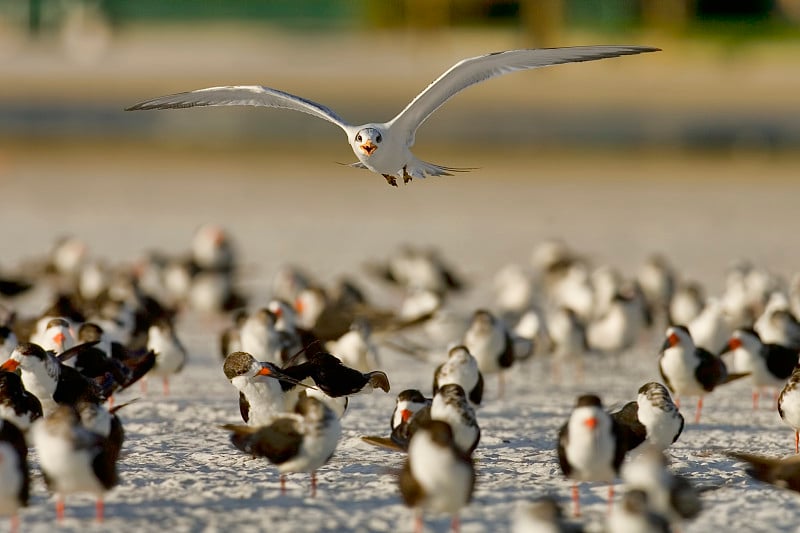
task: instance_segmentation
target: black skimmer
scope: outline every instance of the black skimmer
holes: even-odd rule
[[[464,335],[462,343],[475,358],[482,375],[499,373],[500,387],[500,395],[503,395],[503,370],[511,367],[514,361],[514,344],[509,332],[504,324],[487,310],[480,309],[474,312],[469,327]]]
[[[125,435],[121,421],[116,414],[119,410],[136,401],[136,399],[113,407],[108,409],[103,405],[84,400],[79,400],[74,407],[82,426],[88,430],[103,437],[102,445],[110,461],[115,464],[120,454]]]
[[[670,325],[688,324],[701,313],[705,305],[705,292],[702,286],[696,282],[684,282],[677,287],[669,304],[668,317],[668,321]]]
[[[590,322],[587,326],[587,343],[591,350],[616,358],[635,344],[645,324],[644,307],[643,299],[632,292],[620,292],[613,295],[603,315]]]
[[[76,340],[69,322],[63,318],[52,318],[47,320],[43,330],[32,337],[30,341],[39,345],[46,350],[59,354],[75,346]]]
[[[800,323],[789,308],[789,303],[787,298],[781,293],[775,293],[781,295],[777,298],[771,299],[761,317],[756,321],[754,328],[765,343],[776,344],[789,347],[794,349],[800,351]]]
[[[148,331],[147,350],[155,353],[155,363],[148,375],[162,376],[163,384],[163,391],[165,396],[169,395],[169,377],[181,371],[187,361],[187,352],[177,336],[173,324],[168,320],[160,320],[151,325]]]
[[[276,315],[267,308],[261,308],[250,314],[243,322],[240,331],[241,350],[251,354],[256,360],[280,364],[282,359],[281,355],[282,347],[281,336],[276,327],[277,319]]]
[[[441,386],[434,396],[431,404],[430,415],[431,419],[447,422],[451,427],[453,435],[453,442],[459,450],[471,455],[477,446],[480,439],[481,434],[473,408],[467,399],[465,391],[460,385],[452,383]]]
[[[622,466],[621,473],[626,489],[632,489],[641,490],[647,493],[649,505],[652,509],[672,522],[695,518],[701,512],[702,506],[699,493],[686,478],[673,474],[668,467],[668,461],[664,454],[656,447],[647,447],[644,451]]]
[[[316,495],[316,470],[326,464],[333,455],[341,435],[341,427],[337,416],[325,403],[301,393],[293,413],[287,413],[274,417],[269,424],[262,426],[225,425],[220,427],[231,432],[231,440],[236,448],[255,457],[264,457],[277,466],[281,476],[281,491],[285,491],[285,474],[292,472],[311,472],[311,486],[312,496]]]
[[[90,493],[96,496],[96,520],[102,522],[104,515],[103,495],[118,483],[117,471],[114,456],[107,451],[106,438],[85,428],[82,424],[74,408],[69,406],[59,406],[56,410],[44,418],[37,421],[31,428],[33,443],[38,453],[39,462],[49,489],[57,495],[56,510],[58,520],[64,519],[64,499],[66,495],[74,493]]]
[[[12,353],[12,357],[0,366],[0,370],[11,371],[20,370],[22,381],[28,391],[36,396],[41,403],[45,415],[52,413],[59,404],[73,405],[80,398],[87,399],[95,403],[101,403],[106,400],[106,391],[96,382],[84,376],[74,369],[63,364],[51,353],[32,343],[21,343]]]
[[[734,452],[727,452],[726,455],[741,461],[748,463],[749,467],[745,470],[748,475],[762,482],[771,484],[784,489],[800,492],[800,455],[791,456],[786,458],[771,457],[746,453]]]
[[[390,421],[391,433],[391,440],[406,450],[409,441],[412,434],[410,430],[412,418],[418,413],[424,410],[430,410],[432,400],[425,397],[419,390],[413,389],[408,389],[401,392],[396,399],[396,404]],[[430,418],[429,412],[427,418]]]
[[[475,472],[473,462],[469,455],[459,450],[454,443],[452,430],[446,422],[432,420],[419,428],[412,437],[408,447],[408,455],[399,477],[399,485],[402,498],[406,505],[417,509],[416,531],[421,532],[423,527],[423,511],[452,514],[452,530],[459,530],[458,511],[471,501],[475,480]]]
[[[708,298],[702,311],[690,322],[686,324],[687,328],[691,335],[694,345],[711,353],[716,354],[720,351],[727,342],[731,335],[733,330],[729,324],[726,312],[721,301],[716,298]]]
[[[614,419],[604,411],[599,397],[595,395],[584,395],[579,397],[568,421],[560,428],[557,448],[559,463],[563,474],[568,478],[573,480],[572,495],[575,516],[580,516],[580,507],[578,483],[600,481],[609,483],[609,506],[613,499],[613,483],[627,450],[622,433]]]
[[[223,365],[223,371],[226,377],[239,392],[239,400],[240,412],[244,421],[252,426],[261,426],[269,423],[276,414],[293,411],[298,395],[289,393],[290,388],[297,380],[288,377],[277,367],[271,363],[262,362],[258,361],[246,352],[234,352],[227,357]]]
[[[551,350],[552,360],[551,364],[554,381],[560,381],[562,370],[562,364],[574,362],[576,369],[576,381],[581,382],[583,377],[583,364],[584,356],[589,350],[586,333],[586,328],[582,320],[575,311],[567,307],[560,306],[548,316],[548,332],[551,342]]]
[[[800,352],[795,348],[774,344],[764,343],[754,329],[737,329],[733,333],[722,353],[733,352],[733,366],[738,371],[751,373],[753,385],[753,410],[758,408],[760,389],[766,387],[776,390],[784,385],[798,363]]]
[[[20,376],[13,372],[0,371],[0,419],[9,420],[26,433],[33,421],[43,416],[41,401],[25,389]]]
[[[704,395],[712,391],[718,386],[749,375],[749,373],[729,374],[726,365],[720,358],[704,349],[695,346],[688,329],[683,326],[672,326],[667,329],[666,336],[659,359],[659,369],[664,382],[670,390],[679,400],[681,396],[699,396],[695,419],[695,423],[699,423],[703,402]]]
[[[800,366],[797,366],[781,391],[778,398],[778,411],[783,422],[791,427],[795,430],[795,443],[796,453],[800,453]]]
[[[677,274],[667,258],[660,254],[654,254],[648,257],[637,273],[637,280],[641,288],[650,311],[651,315],[666,318],[668,313],[668,308],[676,289]]]
[[[533,306],[535,298],[535,288],[532,274],[518,264],[509,264],[502,268],[494,277],[493,282],[495,293],[495,306],[504,318],[512,318],[520,316]]]
[[[380,362],[378,349],[372,339],[371,327],[367,321],[359,318],[352,323],[349,331],[335,341],[330,341],[324,346],[328,351],[337,355],[343,363],[362,372],[366,372],[379,367]]]
[[[519,502],[515,508],[511,526],[511,533],[583,533],[584,529],[578,524],[568,522],[565,518],[562,510],[554,497],[544,496],[532,502]]]
[[[10,531],[18,531],[19,520],[18,513],[19,508],[27,506],[29,498],[30,476],[27,459],[28,448],[21,430],[10,421],[0,418],[0,516],[9,516],[11,520]]]
[[[384,262],[374,262],[367,265],[367,271],[381,280],[405,289],[422,290],[428,290],[441,295],[451,291],[461,291],[465,285],[461,278],[442,258],[439,252],[435,249],[423,249],[404,244]]]
[[[646,440],[657,449],[663,450],[672,445],[679,438],[684,426],[684,419],[677,407],[672,400],[668,390],[658,382],[649,382],[639,388],[637,401],[627,403],[621,410],[611,414],[625,435],[628,451],[633,450]]]
[[[228,273],[233,273],[236,267],[236,254],[231,236],[221,227],[214,224],[206,224],[196,231],[191,242],[191,255],[193,263],[200,270]]]
[[[671,533],[671,529],[668,520],[663,516],[655,512],[651,508],[647,493],[640,490],[629,490],[624,493],[621,500],[611,511],[606,522],[606,531],[617,533]]]
[[[450,348],[447,361],[438,366],[434,372],[433,387],[434,396],[441,386],[448,384],[459,384],[467,393],[470,401],[475,405],[480,405],[482,400],[484,383],[482,374],[478,367],[477,361],[465,346],[460,345]]]

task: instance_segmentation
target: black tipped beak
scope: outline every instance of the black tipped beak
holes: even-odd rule
[[[305,388],[317,390],[317,388],[313,386],[305,384],[298,380],[285,374],[279,370],[275,369],[269,369],[268,373],[260,374],[282,381],[303,387]]]
[[[660,352],[664,352],[665,351],[671,347],[671,343],[669,338],[668,338],[666,339],[665,339],[661,347]]]

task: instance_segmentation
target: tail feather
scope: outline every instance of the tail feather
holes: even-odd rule
[[[406,166],[406,173],[413,178],[424,178],[428,176],[448,176],[454,173],[468,172],[472,170],[477,170],[474,168],[460,167],[450,167],[438,165],[422,161],[415,158]]]

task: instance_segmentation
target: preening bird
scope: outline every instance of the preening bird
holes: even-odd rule
[[[350,125],[329,108],[313,101],[275,89],[262,86],[225,86],[208,88],[155,98],[131,106],[126,110],[169,109],[209,106],[265,106],[299,111],[330,122],[344,130],[352,149],[359,161],[350,165],[356,168],[367,169],[383,176],[391,186],[397,186],[397,179],[401,177],[406,184],[414,178],[448,175],[452,172],[468,170],[437,165],[419,160],[409,151],[415,142],[416,130],[440,107],[458,92],[483,81],[512,72],[565,63],[579,62],[658,51],[657,48],[638,46],[580,46],[575,47],[513,50],[493,53],[462,60],[449,69],[412,100],[396,117],[386,123],[368,123],[356,126]]]

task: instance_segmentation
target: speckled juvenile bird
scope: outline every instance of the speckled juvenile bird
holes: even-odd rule
[[[451,427],[453,434],[453,441],[457,448],[469,455],[473,453],[479,442],[481,433],[474,411],[467,398],[463,388],[457,384],[447,384],[440,387],[433,398],[430,413],[431,419],[447,422]]]
[[[619,426],[624,436],[628,451],[635,449],[646,440],[651,445],[662,451],[672,445],[678,438],[682,432],[684,425],[684,418],[672,400],[668,390],[658,382],[648,382],[639,388],[637,400],[626,404],[621,410],[610,414]]]
[[[451,348],[448,352],[448,359],[434,370],[433,394],[436,394],[439,388],[447,384],[459,384],[467,394],[471,404],[480,405],[483,395],[484,381],[476,360],[465,346],[459,345]]]

